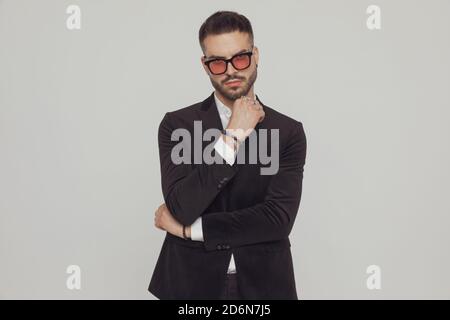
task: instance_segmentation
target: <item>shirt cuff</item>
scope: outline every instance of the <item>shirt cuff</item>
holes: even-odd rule
[[[202,224],[202,217],[198,217],[191,226],[191,240],[198,241],[204,241],[203,235]]]
[[[236,155],[232,147],[227,144],[223,139],[221,135],[216,143],[215,142],[214,148],[219,154],[229,165],[233,165],[234,164]]]

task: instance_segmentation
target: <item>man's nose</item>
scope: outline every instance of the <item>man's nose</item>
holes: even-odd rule
[[[226,75],[230,77],[231,76],[235,75],[235,74],[239,71],[235,69],[231,62],[232,61],[228,62],[227,71],[226,70]]]

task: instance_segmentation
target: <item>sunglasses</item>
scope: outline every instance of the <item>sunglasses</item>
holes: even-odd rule
[[[239,53],[231,57],[230,59],[216,58],[204,61],[204,63],[212,74],[217,75],[223,74],[227,71],[228,63],[231,63],[236,70],[243,70],[247,68],[251,65],[251,59],[253,52],[253,47],[250,51]],[[206,58],[206,56],[203,57]]]

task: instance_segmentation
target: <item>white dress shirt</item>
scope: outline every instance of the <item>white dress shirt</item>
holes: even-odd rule
[[[235,160],[236,155],[232,147],[225,143],[222,138],[219,138],[217,142],[215,143],[214,148],[219,154],[228,164],[233,165]],[[229,121],[231,117],[232,111],[229,107],[225,106],[217,96],[214,92],[215,102],[218,110],[222,125],[224,129],[228,126]],[[202,217],[200,216],[191,226],[191,239],[195,241],[204,241],[203,235],[202,222]],[[232,253],[227,273],[236,273],[236,268],[233,254]]]

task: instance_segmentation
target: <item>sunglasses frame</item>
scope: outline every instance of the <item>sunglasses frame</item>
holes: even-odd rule
[[[240,71],[249,68],[252,62],[253,48],[254,48],[252,45],[252,49],[249,51],[238,53],[234,55],[230,58],[229,59],[219,58],[213,58],[209,60],[205,60],[204,64],[208,67],[209,71],[214,75],[221,75],[227,72],[228,66],[230,62],[236,70]],[[236,57],[238,56],[242,56],[243,55],[247,55],[249,58],[249,63],[247,67],[240,69],[236,68],[232,60]],[[210,62],[211,63],[218,60],[226,62],[225,63],[225,68],[224,72],[220,73],[215,73],[211,70],[210,66]],[[205,59],[208,57],[204,56]]]

